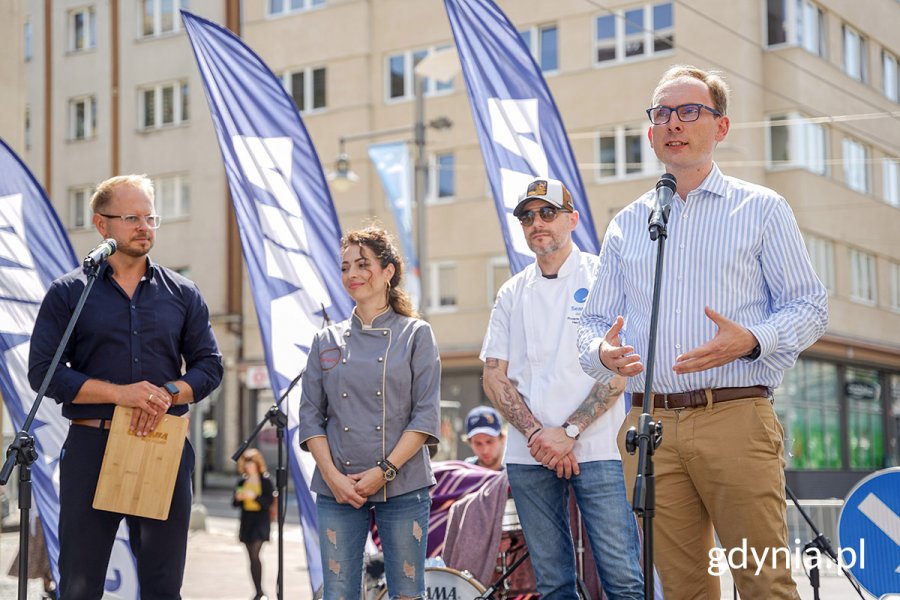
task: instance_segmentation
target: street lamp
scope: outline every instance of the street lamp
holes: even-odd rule
[[[336,191],[348,191],[359,179],[358,175],[351,170],[349,158],[345,151],[345,142],[413,132],[413,140],[416,150],[415,162],[414,199],[416,206],[416,249],[419,266],[420,290],[419,311],[423,319],[427,317],[426,313],[428,305],[428,275],[425,237],[426,227],[427,160],[425,148],[426,143],[425,128],[440,130],[452,127],[452,122],[446,117],[438,117],[426,123],[424,109],[425,80],[430,78],[440,81],[449,81],[460,69],[456,51],[446,50],[433,53],[420,61],[414,69],[415,110],[413,126],[369,132],[344,136],[339,139],[339,152],[333,171],[326,176]]]

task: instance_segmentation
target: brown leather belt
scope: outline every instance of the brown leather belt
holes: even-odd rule
[[[654,393],[654,407],[666,409],[695,408],[707,405],[707,397],[705,388],[681,393],[663,394]],[[770,389],[765,386],[752,386],[748,387],[715,388],[711,390],[713,403],[756,397],[770,397]],[[643,407],[644,393],[632,393],[632,407]]]
[[[103,429],[108,430],[111,426],[111,419],[72,419],[70,424],[84,426],[99,429]]]

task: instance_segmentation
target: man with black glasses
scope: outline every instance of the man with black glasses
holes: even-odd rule
[[[576,567],[569,522],[568,501],[570,484],[582,514],[602,585],[611,600],[643,598],[643,581],[639,561],[639,542],[636,523],[626,502],[622,464],[614,436],[624,416],[622,377],[598,383],[579,369],[576,346],[576,328],[584,301],[596,275],[597,257],[579,251],[571,239],[579,217],[568,189],[559,181],[541,177],[532,181],[515,209],[529,247],[536,255],[536,262],[506,282],[498,293],[481,353],[486,395],[511,425],[505,459],[509,482],[531,556],[540,596],[549,600],[576,598]]]
[[[710,571],[714,529],[726,551],[740,547],[750,557],[745,567],[732,570],[741,598],[799,599],[788,562],[785,493],[783,430],[774,413],[772,392],[800,352],[822,335],[827,323],[827,293],[813,269],[789,204],[774,191],[723,175],[713,161],[714,149],[729,133],[728,88],[719,75],[688,66],[675,66],[664,74],[653,93],[649,137],[656,154],[677,181],[677,192],[672,201],[663,274],[652,408],[654,419],[663,424],[663,440],[653,459],[657,483],[654,556],[667,599],[720,598],[720,583]],[[580,362],[585,371],[600,382],[625,375],[634,405],[620,431],[620,449],[627,429],[635,424],[641,411],[645,381],[643,359],[647,354],[657,244],[648,237],[648,217],[656,197],[652,190],[622,210],[609,225],[601,251],[599,273],[582,314],[579,335]],[[633,492],[637,457],[624,455],[628,494]]]
[[[203,399],[219,385],[223,372],[221,357],[209,321],[209,311],[195,284],[180,275],[149,260],[160,218],[154,209],[152,182],[143,175],[114,177],[100,184],[91,201],[94,225],[101,237],[115,239],[118,249],[102,266],[46,394],[62,405],[62,414],[72,422],[60,456],[59,587],[61,600],[89,600],[102,598],[109,560],[122,515],[92,508],[93,500],[115,406],[134,408],[130,429],[137,437],[151,434],[165,414],[184,416],[190,403]],[[164,521],[126,515],[142,599],[179,599],[183,576],[192,493],[190,485],[195,456],[189,440],[185,443],[168,518]],[[87,280],[80,267],[53,282],[42,303],[31,340],[28,380],[36,391],[40,386]]]

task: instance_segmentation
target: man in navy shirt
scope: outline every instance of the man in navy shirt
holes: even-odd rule
[[[209,321],[209,311],[195,284],[173,271],[152,262],[149,256],[161,218],[155,213],[152,182],[144,176],[129,175],[112,178],[100,184],[91,201],[94,225],[101,236],[117,241],[117,251],[99,269],[98,275],[46,394],[63,405],[62,414],[72,423],[60,456],[60,591],[62,600],[102,598],[106,573],[121,514],[92,509],[92,504],[115,405],[134,408],[131,429],[141,437],[153,431],[165,413],[180,416],[188,412],[187,404],[203,399],[219,385],[223,374],[222,360]],[[178,599],[183,578],[192,491],[193,450],[188,440],[184,448],[168,519],[163,521],[126,515],[131,547],[135,555],[142,599]],[[41,306],[32,337],[28,373],[31,386],[38,390],[87,279],[80,268],[53,281]]]

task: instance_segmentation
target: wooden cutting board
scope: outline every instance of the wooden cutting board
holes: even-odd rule
[[[128,431],[133,408],[116,406],[93,503],[95,509],[162,520],[167,520],[187,432],[188,419],[170,415],[165,415],[156,429],[146,437],[139,437]]]

